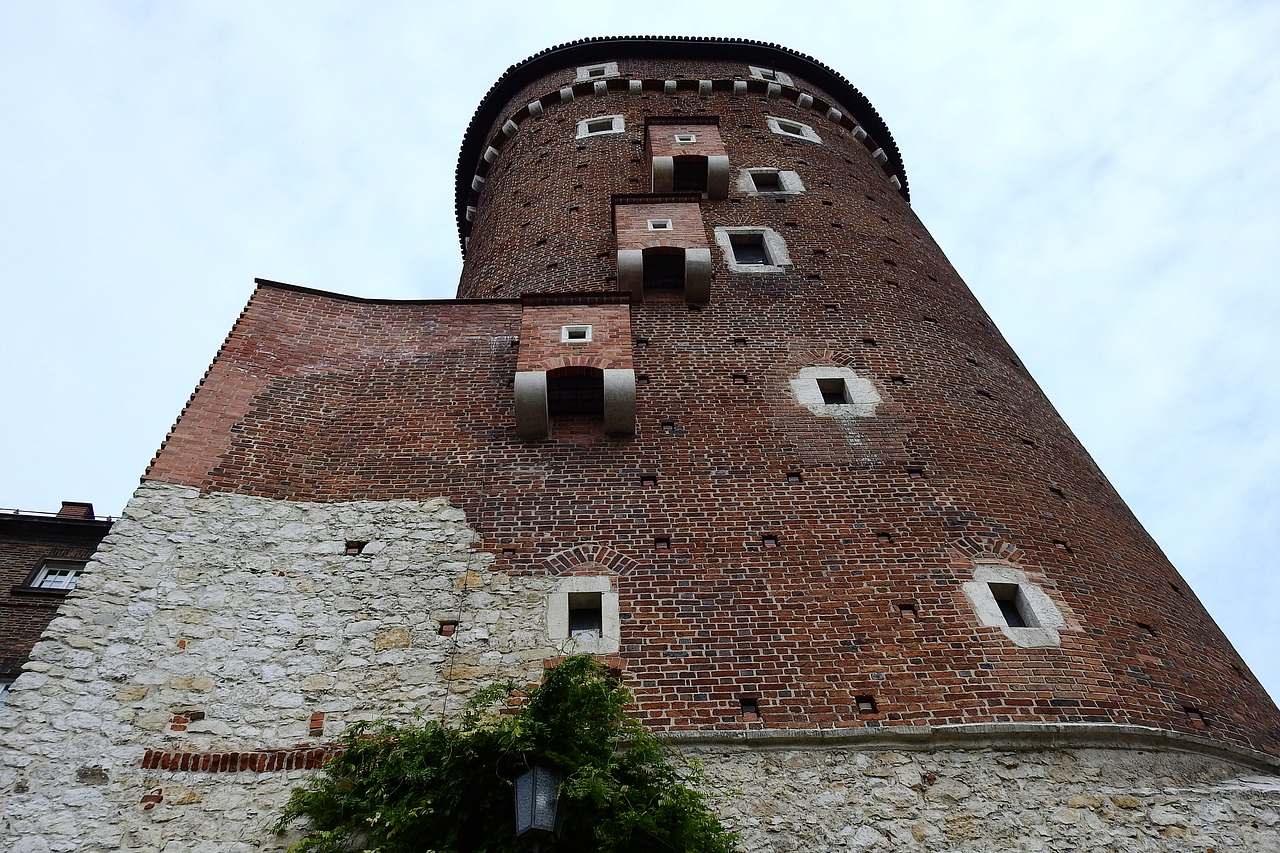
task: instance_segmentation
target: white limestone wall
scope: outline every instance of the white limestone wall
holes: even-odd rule
[[[1244,770],[1240,765],[1203,755],[1123,749],[902,749],[822,747],[780,748],[743,744],[695,750],[704,767],[722,819],[741,836],[743,853],[837,851],[868,853],[1032,853],[1094,851],[1125,853],[1280,852],[1280,776]]]
[[[0,849],[20,851],[107,850],[260,850],[283,846],[266,829],[303,771],[203,773],[142,770],[146,749],[235,752],[325,743],[356,719],[454,711],[480,686],[509,677],[524,682],[540,679],[543,658],[558,653],[547,644],[545,608],[550,579],[514,579],[487,569],[491,556],[475,550],[476,537],[461,512],[443,499],[425,502],[296,503],[222,494],[201,496],[192,488],[147,483],[139,489],[42,641],[0,713]],[[191,710],[204,716],[176,732],[172,718]],[[439,618],[458,619],[456,635],[440,636]],[[347,540],[368,541],[362,556],[344,555]],[[322,736],[309,734],[314,712],[325,713]],[[141,799],[158,791],[162,801],[148,809]]]

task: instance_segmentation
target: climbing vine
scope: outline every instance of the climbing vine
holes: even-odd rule
[[[697,768],[675,758],[650,731],[627,713],[631,695],[591,656],[575,656],[548,670],[542,683],[524,693],[512,683],[495,684],[477,694],[455,727],[430,720],[401,725],[385,722],[355,725],[342,735],[343,751],[307,785],[294,790],[276,827],[281,833],[296,822],[304,822],[308,834],[289,849],[295,853],[337,853],[354,850],[384,853],[517,853],[530,849],[514,835],[513,780],[535,761],[556,766],[565,776],[560,788],[561,828],[550,850],[560,853],[733,853],[736,839],[709,810],[705,795],[689,785],[697,780]]]

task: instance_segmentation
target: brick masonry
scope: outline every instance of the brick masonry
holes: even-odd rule
[[[1054,411],[860,139],[836,122],[821,125],[822,145],[769,133],[769,114],[816,122],[811,110],[761,94],[610,91],[549,106],[510,137],[483,185],[457,302],[399,303],[368,301],[263,284],[148,475],[149,479],[287,500],[455,498],[496,558],[494,569],[514,575],[545,575],[554,555],[586,543],[610,547],[635,563],[620,579],[623,649],[644,715],[662,728],[865,726],[1033,721],[1132,724],[1192,732],[1275,753],[1280,717],[1246,667]],[[541,362],[540,339],[521,344],[537,311],[510,301],[522,293],[607,292],[614,282],[611,195],[644,186],[644,116],[715,113],[734,169],[766,165],[799,172],[809,190],[801,196],[741,195],[701,204],[704,240],[718,226],[769,226],[785,238],[794,266],[770,275],[733,273],[715,252],[710,305],[658,302],[629,306],[639,425],[634,439],[574,427],[532,444],[515,436],[510,381],[520,361]],[[1022,649],[979,621],[961,588],[984,558],[1004,562],[1037,580],[1068,618],[1059,648]],[[789,382],[807,368],[848,369],[872,383],[881,400],[873,417],[818,417],[795,400]],[[625,114],[627,134],[576,140],[577,122],[595,114]],[[760,722],[741,721],[739,696],[758,696]],[[732,78],[743,67],[698,67],[697,77]],[[874,695],[878,713],[858,714],[856,698]],[[554,74],[529,86],[552,93],[562,81]],[[620,60],[620,76],[647,73]]]

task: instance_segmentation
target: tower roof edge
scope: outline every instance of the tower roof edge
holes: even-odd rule
[[[467,204],[476,163],[481,159],[486,141],[484,135],[497,119],[504,106],[532,79],[568,66],[613,59],[623,55],[640,58],[686,57],[691,49],[696,50],[699,57],[714,60],[731,58],[747,62],[757,62],[796,73],[830,93],[880,144],[888,158],[888,166],[901,177],[903,196],[909,199],[909,190],[900,152],[887,125],[866,96],[838,72],[810,56],[776,44],[747,39],[677,36],[605,36],[583,39],[550,47],[508,68],[481,100],[465,131],[455,172],[455,211],[460,242],[465,246]]]

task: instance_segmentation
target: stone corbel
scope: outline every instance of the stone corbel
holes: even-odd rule
[[[516,423],[517,433],[526,440],[543,440],[549,435],[549,422],[546,371],[522,371],[515,374],[514,390]],[[634,388],[632,394],[634,400]]]
[[[603,369],[604,422],[604,431],[609,434],[634,435],[636,420],[636,384],[634,369]],[[545,373],[543,373],[543,399],[545,408]]]

